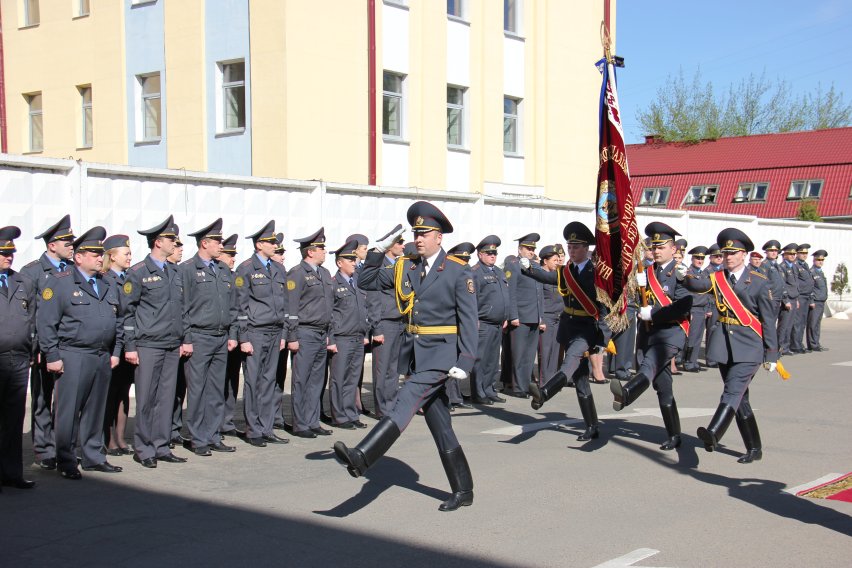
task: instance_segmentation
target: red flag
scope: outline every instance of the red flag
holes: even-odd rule
[[[612,311],[607,321],[614,332],[625,326],[629,276],[640,252],[637,248],[639,237],[630,185],[629,173],[616,87],[614,66],[610,57],[599,62],[603,77],[600,105],[599,164],[596,205],[595,254],[595,283],[598,299]]]

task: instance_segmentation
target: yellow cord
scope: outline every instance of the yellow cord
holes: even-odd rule
[[[720,315],[728,311],[728,306],[724,303],[724,299],[720,302],[720,297],[724,298],[718,290],[716,282],[716,275],[714,274],[710,276],[711,284],[711,288],[714,294],[714,300],[717,306]]]
[[[401,315],[406,315],[413,309],[415,293],[413,289],[408,293],[405,293],[402,289],[402,282],[404,278],[404,265],[405,257],[398,258],[394,267],[395,297],[398,310]],[[401,306],[406,303],[407,304],[405,308]]]
[[[560,295],[564,297],[570,296],[571,294],[567,287],[567,283],[564,283],[563,265],[559,265],[556,270],[557,274],[557,290]]]

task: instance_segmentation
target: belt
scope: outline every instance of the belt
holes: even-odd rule
[[[423,326],[408,324],[406,327],[406,331],[413,334],[426,335],[454,335],[458,333],[458,329],[457,326]]]
[[[583,309],[577,309],[566,307],[562,310],[566,314],[577,317],[594,317]]]
[[[719,322],[724,324],[735,325],[741,326],[742,324],[737,318],[731,317],[723,316],[718,318]]]

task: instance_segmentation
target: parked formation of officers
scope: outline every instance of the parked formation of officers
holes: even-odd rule
[[[133,265],[129,237],[94,227],[76,237],[68,215],[36,237],[47,244],[43,255],[17,272],[11,269],[19,228],[0,228],[0,304],[5,325],[0,337],[0,395],[2,402],[0,477],[4,486],[33,487],[23,474],[21,440],[28,378],[32,397],[32,434],[35,465],[76,481],[84,471],[121,472],[108,458],[128,455],[145,469],[188,461],[171,451],[180,444],[201,458],[237,449],[224,441],[235,435],[254,447],[288,443],[282,429],[304,439],[333,434],[322,422],[343,429],[367,428],[360,416],[368,412],[361,397],[365,352],[372,351],[372,416],[379,421],[353,448],[337,441],[334,452],[352,476],[360,476],[390,448],[418,412],[423,414],[433,436],[453,493],[440,510],[453,510],[473,503],[473,476],[449,418],[454,408],[504,403],[502,394],[529,399],[536,411],[566,387],[574,387],[585,428],[578,439],[585,442],[600,436],[592,389],[606,350],[615,379],[610,384],[615,411],[630,405],[652,385],[657,395],[667,434],[660,449],[673,451],[682,441],[672,375],[696,371],[703,338],[706,368],[719,367],[724,386],[719,406],[709,425],[696,433],[710,452],[715,448],[734,419],[746,444],[742,464],[762,458],[762,446],[747,387],[761,365],[774,372],[780,356],[822,350],[819,325],[827,296],[823,249],[813,253],[813,267],[808,266],[809,245],[765,243],[763,258],[745,233],[733,228],[720,232],[714,245],[689,249],[674,228],[657,221],[646,226],[646,257],[636,272],[639,293],[628,302],[626,328],[612,334],[608,309],[596,297],[592,230],[575,221],[564,227],[564,243],[537,248],[540,236],[534,232],[517,239],[517,254],[508,256],[502,268],[495,263],[501,240],[494,235],[444,251],[443,236],[453,231],[451,221],[435,206],[421,200],[406,213],[415,241],[404,245],[402,224],[376,240],[368,253],[368,237],[355,233],[334,251],[336,273],[324,267],[327,252],[324,229],[295,240],[301,260],[287,271],[284,265],[284,239],[272,220],[248,237],[254,246],[252,255],[236,266],[237,234],[224,238],[222,218],[192,232],[199,252],[183,262],[179,228],[172,217],[142,232],[151,253]],[[135,383],[136,412],[132,446],[126,440],[130,386]],[[283,393],[289,363],[293,424],[284,424]],[[243,377],[244,431],[238,430],[234,420],[240,373]],[[469,378],[470,398],[462,395],[461,382]],[[323,413],[323,394],[328,391],[330,416]]]

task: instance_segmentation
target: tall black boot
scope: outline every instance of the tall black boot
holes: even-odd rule
[[[681,428],[676,403],[673,399],[671,405],[666,405],[660,404],[660,408],[665,427],[669,438],[660,447],[661,450],[673,450],[681,445]]]
[[[532,409],[537,410],[541,408],[546,401],[550,399],[568,384],[568,380],[566,375],[562,371],[558,371],[544,386],[540,387],[534,382],[530,382],[529,392],[532,398],[531,403]]]
[[[738,459],[738,463],[750,463],[762,459],[762,445],[759,432],[754,414],[752,412],[748,417],[743,418],[737,413],[736,421],[744,442],[746,449],[746,453]]]
[[[439,511],[453,511],[462,506],[471,506],[474,496],[472,475],[463,451],[460,446],[452,450],[440,452],[440,457],[451,487],[452,493],[451,497],[439,506]]]
[[[586,427],[586,431],[577,438],[578,441],[587,441],[599,438],[598,421],[594,400],[592,394],[587,397],[583,396],[578,391],[577,397],[580,408]]]
[[[650,386],[651,382],[644,374],[638,373],[631,379],[626,384],[622,385],[617,379],[610,382],[610,389],[615,398],[613,402],[613,409],[619,411],[633,402]]]
[[[383,417],[358,445],[350,449],[342,441],[335,442],[333,447],[336,455],[347,467],[350,474],[356,478],[360,476],[381,457],[382,457],[399,437],[401,433],[396,424],[388,417]]]
[[[697,429],[697,436],[701,439],[705,446],[706,451],[711,452],[718,448],[718,444],[734,417],[735,413],[733,408],[725,404],[720,404],[717,409],[707,428],[701,427]]]

